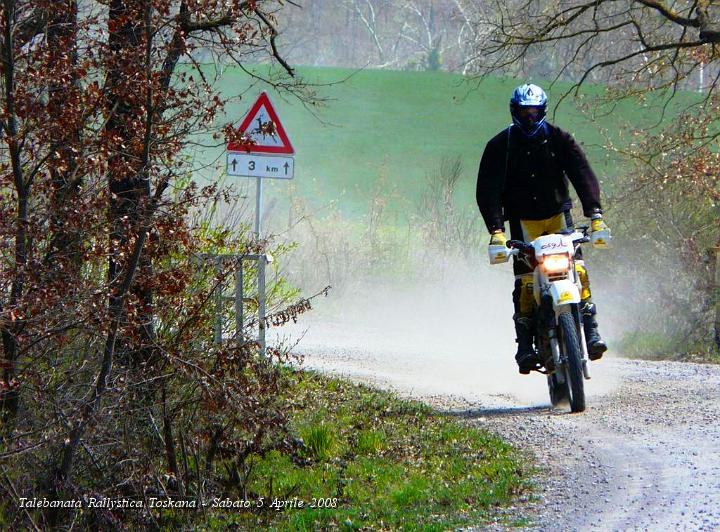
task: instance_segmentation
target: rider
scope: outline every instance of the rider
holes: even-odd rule
[[[573,227],[570,211],[572,204],[567,187],[570,180],[581,202],[585,216],[591,218],[591,231],[601,231],[609,229],[603,220],[598,181],[583,152],[571,135],[546,121],[547,97],[542,88],[532,84],[524,84],[515,89],[510,100],[510,111],[513,123],[487,142],[480,164],[476,191],[477,203],[491,236],[490,245],[505,245],[506,241],[504,220],[508,220],[511,238],[528,242],[542,235]],[[531,266],[515,255],[513,266],[515,281],[513,296],[515,325],[518,347],[515,357],[521,373],[526,374],[540,366],[533,344],[534,316],[533,279]],[[592,301],[587,273],[580,255],[575,265],[581,281],[581,307],[589,359],[594,360],[601,358],[607,347],[597,331],[596,307]]]

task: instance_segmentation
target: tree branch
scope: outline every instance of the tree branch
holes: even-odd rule
[[[654,0],[634,0],[638,3],[655,10],[665,18],[673,22],[682,26],[693,27],[700,27],[700,22],[697,17],[695,18],[690,18],[684,17],[669,8],[661,2]]]
[[[271,31],[270,42],[272,53],[275,58],[283,67],[290,76],[293,77],[295,76],[294,71],[286,62],[281,56],[278,51],[276,47],[275,40],[278,34],[277,30],[267,17],[258,9],[256,9],[255,12],[258,16],[268,27]]]

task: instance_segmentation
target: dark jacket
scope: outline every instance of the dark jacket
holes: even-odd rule
[[[597,179],[581,149],[570,134],[548,123],[537,138],[529,139],[513,126],[502,131],[487,143],[479,166],[476,194],[477,202],[489,232],[504,226],[503,221],[511,219],[545,219],[570,209],[572,205],[568,188],[568,180],[572,183],[582,204],[584,215],[591,216],[595,209],[601,209],[599,186]]]

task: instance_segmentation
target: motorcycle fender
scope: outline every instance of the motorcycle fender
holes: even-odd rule
[[[578,288],[571,280],[559,280],[551,283],[550,290],[551,297],[552,295],[554,307],[556,307],[569,304],[580,303],[581,300]]]

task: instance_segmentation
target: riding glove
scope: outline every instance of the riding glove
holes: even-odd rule
[[[609,244],[612,237],[610,230],[606,223],[604,221],[601,213],[594,213],[591,218],[591,241],[594,248],[605,248],[609,247]]]
[[[507,241],[504,231],[499,231],[491,234],[491,237],[489,245],[492,246],[505,246]]]
[[[502,230],[497,231],[492,233],[488,247],[488,253],[490,264],[500,264],[508,261],[510,256],[510,251],[506,246],[507,238]]]

